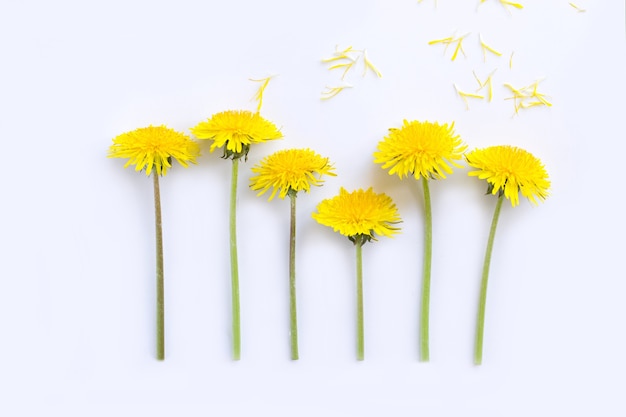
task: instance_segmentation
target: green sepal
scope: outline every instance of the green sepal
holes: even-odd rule
[[[489,195],[493,194],[494,188],[494,184],[490,183],[488,183],[488,186],[487,191],[485,195]],[[497,193],[497,197],[500,197],[504,195],[504,189],[502,188],[500,188]]]
[[[222,158],[225,159],[232,159],[232,160],[244,158],[244,161],[247,161],[248,157],[248,153],[250,149],[250,145],[248,144],[243,144],[242,147],[242,151],[240,152],[235,152],[229,149],[228,148],[228,140],[224,145],[223,149],[223,153]]]
[[[368,242],[371,242],[371,240],[376,240],[372,235],[366,234],[357,234],[359,235],[348,236],[348,238],[355,246],[357,243],[357,238],[360,237],[361,245],[362,245]]]

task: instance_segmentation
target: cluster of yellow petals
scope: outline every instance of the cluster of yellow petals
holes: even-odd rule
[[[538,204],[536,199],[543,200],[547,197],[550,184],[547,171],[541,161],[530,153],[522,149],[507,145],[489,147],[482,149],[476,149],[466,154],[467,164],[479,170],[469,172],[469,176],[475,176],[488,182],[492,189],[492,194],[503,192],[505,197],[510,200],[513,207],[519,204],[519,192],[533,203]]]
[[[282,134],[276,126],[271,122],[265,119],[258,114],[243,110],[231,110],[214,114],[208,121],[201,122],[191,129],[192,134],[199,139],[209,139],[214,140],[209,150],[212,152],[217,148],[225,147],[225,154],[235,154],[237,155],[246,154],[251,143],[258,143],[281,138]]]
[[[467,148],[458,135],[454,134],[454,123],[441,125],[437,123],[404,120],[403,127],[399,129],[395,128],[389,129],[389,133],[378,145],[378,150],[374,154],[375,162],[383,164],[382,169],[389,169],[389,175],[397,174],[401,178],[411,175],[417,179],[421,177],[428,178],[446,178],[445,174],[452,174],[450,164],[456,167],[461,168],[455,161],[462,159],[463,153]]]
[[[133,130],[119,135],[113,139],[113,143],[110,147],[108,157],[115,158],[128,158],[125,168],[134,163],[137,172],[143,169],[148,177],[154,169],[158,175],[166,175],[167,169],[171,167],[171,159],[177,160],[182,166],[187,167],[189,162],[194,163],[200,152],[198,144],[184,134],[162,125],[163,126],[150,126]]]
[[[279,198],[284,199],[289,191],[297,192],[302,190],[309,192],[311,185],[318,186],[323,184],[322,175],[328,175],[335,176],[334,167],[330,164],[328,159],[309,149],[288,149],[278,151],[264,158],[259,165],[253,166],[252,171],[257,175],[250,178],[252,190],[259,191],[258,195],[262,195],[273,187],[269,200],[273,199],[279,191]]]
[[[352,192],[348,192],[342,187],[338,196],[324,200],[317,206],[317,212],[312,214],[313,218],[320,224],[331,227],[335,231],[352,238],[360,235],[375,239],[375,235],[391,237],[398,232],[399,228],[393,226],[401,221],[397,208],[389,196],[375,193],[371,188],[365,191],[361,189]]]

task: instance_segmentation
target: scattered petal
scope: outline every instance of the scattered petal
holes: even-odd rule
[[[548,107],[552,107],[552,103],[547,100],[546,95],[538,91],[538,86],[541,80],[537,80],[530,85],[524,87],[518,88],[513,87],[511,84],[505,83],[504,86],[508,88],[512,92],[513,96],[506,98],[506,100],[514,100],[515,114],[518,114],[520,109],[524,109],[541,105]]]
[[[256,82],[260,82],[261,84],[255,95],[252,100],[254,100],[258,101],[256,112],[259,113],[263,103],[263,96],[265,89],[267,86],[269,82],[274,76],[270,76],[262,79],[253,79],[251,78],[248,80]]]
[[[455,49],[451,58],[453,62],[457,57],[459,52],[466,56],[462,46],[462,41],[470,34],[468,33],[456,38],[454,35],[450,37],[439,39],[429,41],[428,44],[431,45],[442,43],[446,45],[445,50],[444,48],[444,53],[451,44],[456,44]]]
[[[368,59],[366,50],[364,50],[363,55],[365,66],[363,76],[366,74],[368,68],[376,74],[378,78],[382,78],[382,74],[372,63],[372,62]]]
[[[483,52],[484,60],[485,62],[486,60],[487,51],[499,57],[500,55],[501,57],[502,53],[496,50],[485,43],[482,38],[482,35],[479,35],[481,47]]]
[[[350,85],[342,85],[344,86],[330,87],[326,87],[326,89],[322,94],[322,100],[326,100],[331,98],[337,95],[346,88],[352,88],[352,86]]]
[[[496,70],[492,71],[484,82],[483,81],[482,83],[474,71],[473,74],[480,87],[475,91],[479,91],[481,90],[485,87],[487,87],[488,91],[488,101],[491,102],[493,97],[492,77]]]
[[[573,7],[575,9],[580,13],[582,12],[586,12],[586,10],[571,2],[568,4]]]
[[[459,90],[455,83],[454,87],[457,93],[463,100],[466,105],[466,110],[469,110],[469,103],[467,99],[470,98],[480,99],[484,99],[483,95],[473,93],[469,93]]]
[[[522,4],[513,2],[506,0],[500,0],[500,3],[504,5],[505,6],[511,6],[518,9],[523,9],[524,6]]]

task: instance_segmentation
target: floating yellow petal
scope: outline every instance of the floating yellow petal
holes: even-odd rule
[[[482,35],[479,35],[480,42],[483,53],[484,61],[486,61],[487,52],[489,52],[499,57],[503,54],[485,43],[482,38]]]
[[[457,43],[451,59],[453,62],[457,57],[460,51],[465,57],[465,53],[463,49],[462,44],[463,40],[470,34],[468,33],[464,35],[459,37],[452,36],[445,38],[433,40],[429,41],[428,45],[432,45],[436,44],[441,43],[446,45],[444,52],[452,44]]]
[[[469,110],[469,105],[468,98],[483,99],[484,99],[484,96],[479,94],[465,92],[461,90],[454,83],[454,87],[457,93],[462,99],[464,102],[466,106],[466,110]],[[480,84],[481,84],[479,80],[477,79],[479,83]]]
[[[337,95],[345,89],[348,88],[352,88],[352,86],[346,84],[346,85],[334,87],[326,87],[326,91],[322,92],[322,96],[321,99],[323,100],[327,100]]]
[[[323,184],[322,175],[328,175],[335,176],[334,168],[329,162],[328,158],[323,157],[309,149],[290,149],[278,151],[262,160],[259,165],[254,166],[252,170],[256,175],[250,179],[252,190],[260,191],[257,195],[261,195],[273,188],[269,200],[272,200],[280,190],[279,197],[283,200],[289,191],[297,192],[303,190],[309,193],[311,185],[318,186]]]
[[[506,99],[514,101],[515,111],[516,114],[522,109],[542,105],[550,108],[553,104],[546,99],[546,94],[538,92],[538,86],[541,80],[537,80],[530,85],[519,88],[514,87],[509,84],[504,84],[513,94],[513,96]]]
[[[571,2],[569,2],[569,5],[575,9],[579,12],[586,12],[586,10]]]
[[[214,141],[210,148],[211,153],[217,148],[225,147],[224,156],[227,157],[232,156],[236,158],[247,155],[250,145],[254,143],[259,143],[271,140],[280,139],[282,135],[278,128],[271,122],[263,118],[257,113],[241,110],[232,110],[218,113],[214,115],[206,121],[201,122],[191,129],[192,134],[200,139],[210,139]]]
[[[189,162],[194,163],[200,153],[198,144],[184,134],[162,125],[163,126],[149,126],[121,134],[113,139],[113,143],[110,147],[108,157],[115,158],[129,158],[124,167],[134,164],[136,171],[144,170],[148,177],[154,169],[158,175],[166,175],[167,169],[171,167],[171,158],[177,160],[182,166],[187,167]]]
[[[365,191],[361,189],[349,193],[342,187],[338,196],[324,200],[317,206],[317,212],[311,215],[320,224],[331,227],[337,232],[352,239],[359,235],[375,240],[375,236],[392,236],[398,232],[399,228],[393,226],[401,221],[397,208],[389,196],[375,193],[371,188]]]
[[[322,59],[322,63],[334,63],[327,69],[330,70],[343,68],[344,71],[341,77],[342,81],[346,75],[358,60],[362,51],[354,50],[352,46],[350,46],[343,50],[339,50],[336,45],[336,49],[332,57]],[[349,54],[356,55],[355,58]],[[342,61],[337,63],[336,61]]]
[[[480,87],[475,91],[479,91],[486,87],[487,87],[488,93],[488,101],[491,102],[493,97],[493,86],[492,77],[496,70],[494,70],[487,78],[483,83],[478,77],[475,72],[473,72],[474,76]]]
[[[467,174],[486,180],[489,184],[492,195],[503,191],[505,197],[510,200],[513,207],[519,204],[519,192],[533,203],[537,205],[537,199],[544,200],[548,195],[550,183],[546,169],[540,160],[525,150],[513,146],[503,145],[474,150],[466,154],[466,159],[469,165],[478,169]]]
[[[504,5],[505,6],[511,6],[518,9],[523,9],[524,6],[522,4],[513,2],[506,0],[500,0],[500,3]]]
[[[338,50],[338,46],[336,46],[335,51],[331,57],[329,58],[325,58],[321,60],[324,63],[326,63],[344,59],[353,60],[353,58],[348,55],[349,53],[356,52],[361,52],[359,51],[354,50],[352,46],[350,46],[343,50]]]
[[[461,168],[455,161],[462,159],[463,153],[467,147],[462,141],[459,136],[454,133],[454,123],[441,125],[437,123],[405,120],[401,129],[389,128],[389,133],[378,145],[378,150],[374,153],[375,163],[383,164],[382,169],[389,169],[389,175],[397,174],[401,178],[411,175],[418,179],[424,177],[445,178],[445,174],[452,174],[452,169],[449,164]]]
[[[382,74],[373,64],[369,59],[367,55],[367,51],[365,49],[363,52],[364,66],[364,70],[363,75],[364,77],[368,69],[375,73],[375,74],[378,78],[382,78]]]
[[[261,83],[258,90],[252,100],[256,100],[258,102],[256,112],[259,113],[262,107],[263,102],[263,98],[264,92],[269,82],[273,77],[274,76],[272,76],[260,79],[249,79],[250,81],[259,82]]]

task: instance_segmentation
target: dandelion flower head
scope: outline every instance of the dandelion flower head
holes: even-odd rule
[[[428,178],[445,178],[445,174],[452,174],[452,169],[450,165],[461,168],[455,161],[460,160],[467,147],[462,141],[459,136],[454,133],[454,123],[441,125],[437,123],[404,120],[402,128],[391,128],[388,135],[378,144],[378,150],[374,153],[375,163],[381,163],[383,169],[389,169],[389,175],[397,174],[401,178],[411,175],[417,179],[421,177]]]
[[[352,192],[348,192],[342,187],[338,196],[324,200],[317,206],[317,212],[312,215],[317,222],[323,225],[331,227],[354,242],[357,236],[364,236],[366,240],[375,239],[375,235],[391,237],[398,232],[399,228],[392,225],[402,222],[397,209],[390,197],[384,194],[377,194],[370,188],[365,191],[361,189]]]
[[[163,126],[150,126],[133,130],[119,135],[113,139],[113,143],[110,147],[108,157],[115,158],[129,158],[124,167],[134,164],[137,172],[143,169],[148,177],[154,169],[158,175],[166,175],[167,169],[171,167],[172,158],[178,161],[182,166],[187,167],[189,162],[194,163],[200,152],[198,144],[184,134],[162,125]]]
[[[281,138],[282,135],[278,128],[271,122],[265,119],[258,114],[243,110],[235,111],[231,110],[215,114],[206,121],[201,122],[191,129],[192,134],[199,139],[209,139],[214,140],[209,150],[212,152],[217,148],[224,148],[224,158],[232,157],[234,159],[246,156],[252,143],[258,143]]]
[[[505,197],[510,200],[513,207],[519,204],[519,192],[533,203],[537,205],[537,200],[544,200],[548,195],[550,184],[547,171],[541,161],[529,152],[513,146],[503,145],[473,150],[465,155],[469,165],[478,169],[467,174],[486,180],[489,184],[489,189],[493,195],[502,191]]]
[[[271,155],[264,158],[259,164],[252,168],[253,173],[258,174],[250,179],[252,190],[260,190],[259,195],[263,194],[273,187],[269,200],[273,199],[279,191],[279,198],[284,199],[288,192],[297,192],[303,190],[309,193],[311,185],[318,186],[323,184],[322,175],[328,175],[335,176],[334,167],[330,164],[328,159],[309,149],[289,149],[278,151]]]

